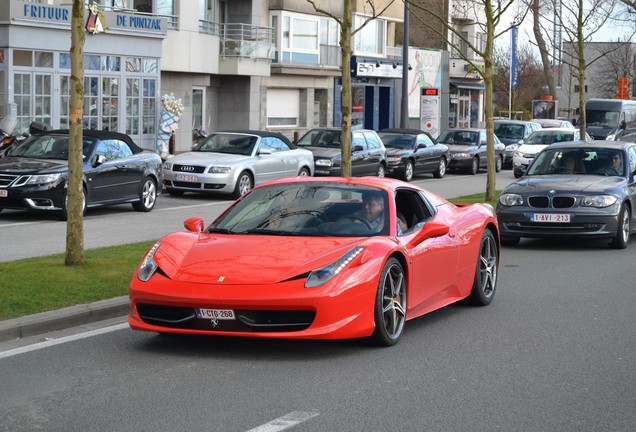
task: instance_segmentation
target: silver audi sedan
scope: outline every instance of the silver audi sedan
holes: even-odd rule
[[[181,195],[186,192],[213,192],[230,194],[235,198],[240,197],[257,185],[270,180],[288,177],[303,176],[314,176],[314,161],[312,152],[295,146],[284,135],[272,132],[247,130],[247,131],[216,132],[210,134],[190,151],[170,158],[164,163],[164,186],[170,195]]]

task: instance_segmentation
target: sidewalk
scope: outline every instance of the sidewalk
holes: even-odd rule
[[[8,320],[0,321],[0,343],[12,340],[46,333],[84,324],[127,315],[129,311],[129,296],[122,296],[112,299],[104,300],[93,303],[75,306]]]

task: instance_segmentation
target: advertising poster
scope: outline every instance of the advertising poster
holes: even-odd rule
[[[435,88],[440,89],[442,79],[441,68],[442,56],[441,51],[421,49],[409,49],[409,56],[408,65],[412,68],[408,71],[409,89],[409,99],[408,107],[409,117],[416,118],[420,115],[420,99],[418,96],[421,88]]]

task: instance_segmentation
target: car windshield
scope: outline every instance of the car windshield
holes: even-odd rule
[[[68,160],[68,153],[69,139],[68,135],[39,135],[31,137],[10,152],[10,157],[18,157],[44,159],[64,160]],[[83,155],[90,154],[90,150],[96,140],[89,137],[83,137]]]
[[[198,144],[193,150],[195,152],[208,152],[239,155],[248,156],[252,154],[256,142],[258,138],[256,136],[236,134],[212,134]]]
[[[413,149],[416,136],[413,135],[401,134],[397,133],[378,133],[383,142],[386,148],[407,149]]]
[[[587,126],[601,127],[606,128],[614,128],[618,127],[619,120],[620,116],[620,112],[616,111],[596,110],[586,109],[586,120]]]
[[[479,132],[471,131],[446,131],[438,138],[438,142],[449,145],[464,145],[477,146],[479,143]]]
[[[354,237],[384,235],[388,234],[388,218],[387,193],[376,188],[327,182],[302,182],[294,184],[273,185],[254,189],[243,197],[208,228],[208,232],[248,235],[308,236],[335,236]]]
[[[558,142],[572,141],[575,133],[565,132],[559,132],[547,130],[545,131],[537,131],[530,135],[524,144],[531,145],[547,145]]]
[[[566,175],[592,175],[615,176],[624,176],[623,152],[620,150],[601,148],[578,148],[574,147],[560,148],[553,149],[549,147],[542,151],[526,172],[526,176],[555,175],[553,174]]]
[[[498,138],[502,139],[523,139],[525,129],[523,125],[511,124],[507,124],[503,123],[501,124],[496,124],[494,129],[494,133]]]
[[[311,130],[304,135],[297,143],[298,146],[329,147],[330,148],[340,148],[341,144],[341,131],[337,130],[325,130],[318,129],[314,130]]]

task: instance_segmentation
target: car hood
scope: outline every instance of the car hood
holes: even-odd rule
[[[553,190],[563,193],[564,192],[582,194],[591,194],[604,193],[622,187],[626,186],[626,179],[622,177],[612,177],[592,175],[555,175],[551,176],[526,176],[505,188],[505,192],[509,193],[530,194]]]
[[[44,174],[64,172],[68,171],[68,161],[63,160],[41,159],[18,157],[8,157],[6,158],[0,159],[0,173],[9,173],[26,175],[27,174]]]
[[[443,143],[448,146],[450,153],[471,153],[475,152],[478,148],[479,147],[468,145],[463,145],[447,144]]]
[[[331,158],[329,159],[338,158],[341,156],[341,148],[331,148],[321,147],[307,146],[302,148],[309,150],[313,153],[314,157],[323,158]]]
[[[221,163],[228,164],[239,164],[247,160],[251,159],[251,156],[240,155],[209,152],[187,152],[170,158],[168,162],[173,164],[188,165],[196,165],[217,164]]]
[[[392,148],[388,147],[387,146],[386,151],[387,156],[405,156],[413,153],[412,150],[401,149],[397,148]]]
[[[520,144],[523,140],[523,138],[505,138],[507,137],[502,138],[501,136],[497,135],[497,136],[501,142],[505,145],[516,144]]]
[[[169,235],[164,238],[154,257],[155,261],[161,269],[171,280],[190,283],[229,285],[260,284],[274,284],[304,275],[313,270],[333,262],[357,244],[364,243],[369,238],[300,237],[212,234],[182,232]]]
[[[523,144],[517,148],[517,151],[522,152],[526,154],[536,154],[540,152],[542,150],[548,146],[546,145],[539,145],[531,144],[533,145]]]

